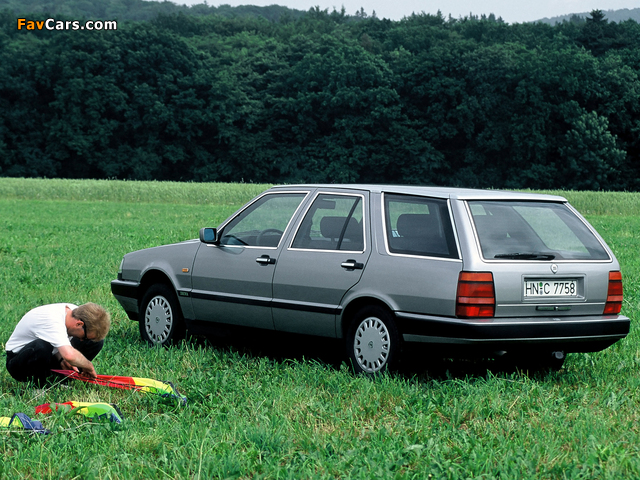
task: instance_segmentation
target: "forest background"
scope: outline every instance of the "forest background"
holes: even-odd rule
[[[609,21],[601,10],[554,25],[541,23],[508,24],[493,16],[454,19],[420,13],[395,22],[365,14],[312,9],[305,13],[276,6],[264,14],[204,5],[177,10],[168,3],[109,0],[90,3],[97,11],[87,12],[75,7],[90,4],[70,1],[18,2],[0,1],[0,176],[278,183],[305,182],[358,182],[428,184],[471,187],[640,191],[640,26],[635,20]],[[118,20],[117,30],[18,30],[17,19],[44,20],[54,16],[56,21],[88,19]]]

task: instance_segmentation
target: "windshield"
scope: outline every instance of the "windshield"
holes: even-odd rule
[[[569,260],[609,260],[610,258],[603,246],[585,224],[565,204],[544,202],[468,201],[484,259],[508,259],[534,261]]]

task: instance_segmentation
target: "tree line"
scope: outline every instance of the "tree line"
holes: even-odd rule
[[[272,21],[260,16],[160,14],[148,21],[122,21],[116,31],[17,31],[14,11],[0,11],[0,176],[266,182],[354,182],[401,183],[500,188],[556,188],[590,190],[640,190],[640,27],[635,21],[609,22],[601,11],[593,11],[586,21],[547,25],[540,23],[510,25],[493,16],[456,19],[422,13],[396,21],[315,8],[299,17],[283,15]]]
[[[301,18],[306,12],[299,10],[277,5],[264,6],[244,5],[235,7],[225,4],[217,6],[210,5],[206,2],[190,6],[177,4],[167,0],[158,1],[140,0],[93,0],[89,2],[85,0],[0,0],[0,9],[5,9],[19,15],[28,14],[75,17],[96,20],[145,21],[151,20],[160,15],[182,14],[195,16],[216,15],[230,18],[247,17],[260,17],[272,21],[277,21],[283,18]]]

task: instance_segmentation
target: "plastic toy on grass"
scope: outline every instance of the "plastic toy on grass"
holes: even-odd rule
[[[72,379],[80,380],[86,382],[116,388],[139,391],[156,394],[165,399],[175,401],[182,405],[186,405],[188,399],[183,395],[181,395],[171,382],[165,382],[147,378],[119,376],[99,375],[94,379],[80,375],[79,373],[72,370],[51,370]]]
[[[11,417],[0,417],[0,428],[9,430],[10,431],[25,431],[31,433],[48,434],[51,432],[44,428],[41,422],[32,419],[23,413],[16,413]]]
[[[94,402],[82,402],[71,401],[62,403],[48,403],[40,405],[36,407],[36,413],[48,414],[61,409],[86,416],[87,417],[101,420],[105,419],[118,424],[122,423],[122,414],[116,405],[107,403]]]

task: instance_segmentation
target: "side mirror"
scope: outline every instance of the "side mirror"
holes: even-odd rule
[[[216,228],[205,227],[200,229],[199,233],[199,237],[200,241],[206,244],[218,244],[217,232]]]

